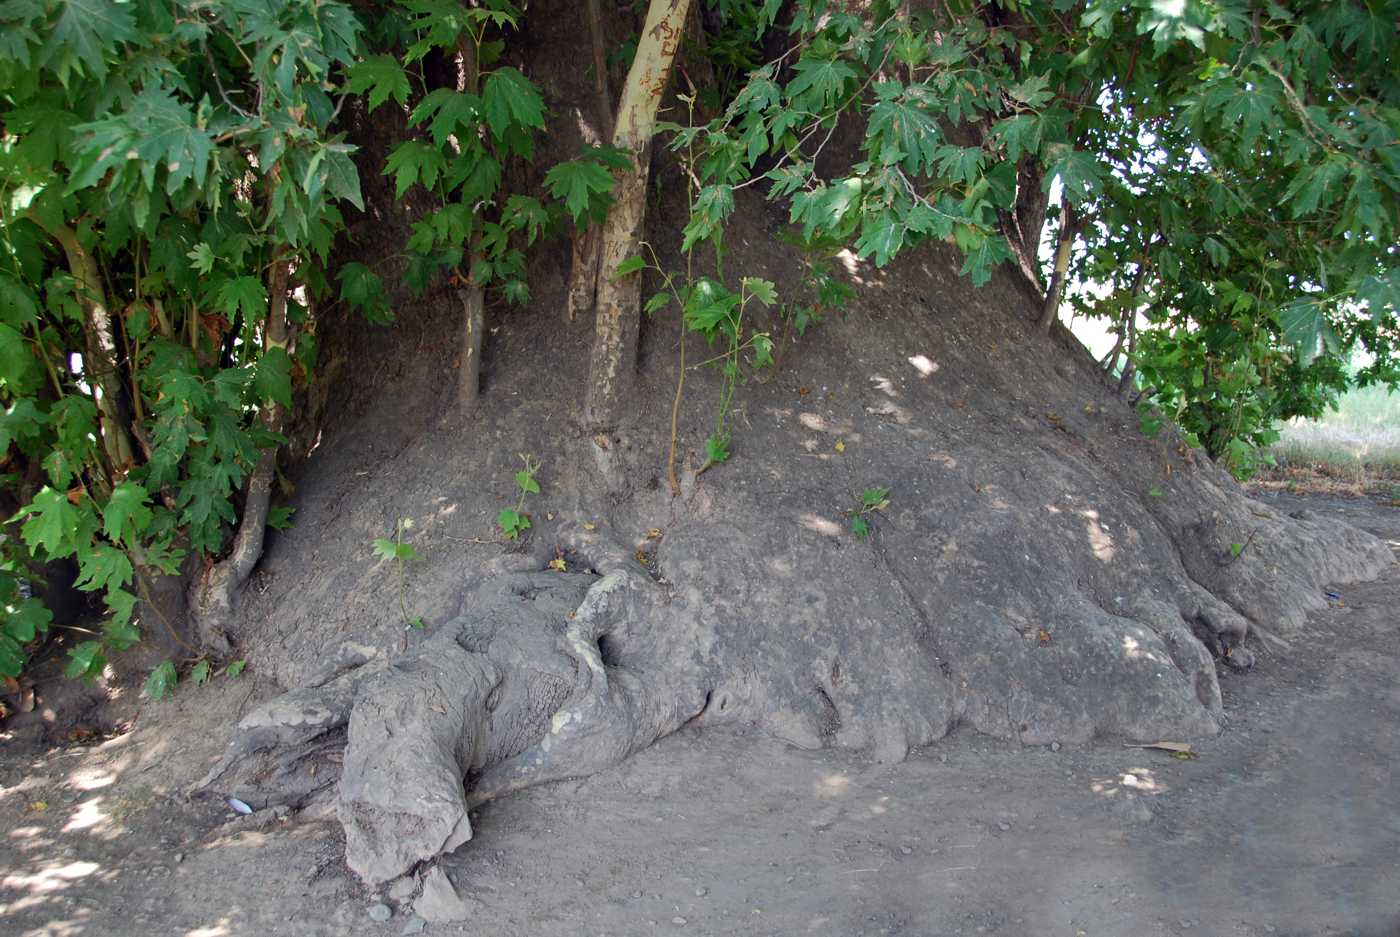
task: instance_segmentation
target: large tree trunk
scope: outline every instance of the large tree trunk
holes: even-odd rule
[[[619,277],[614,273],[621,262],[638,252],[645,211],[648,172],[646,156],[655,127],[656,115],[685,26],[691,0],[652,0],[617,112],[612,144],[632,152],[631,168],[622,172],[614,191],[614,201],[602,231],[601,260],[597,275],[595,331],[585,409],[587,423],[602,430],[616,424],[634,366],[639,318],[640,277],[635,274]]]
[[[1346,526],[1282,513],[1247,498],[1227,474],[1169,430],[1150,438],[1093,361],[1063,330],[1042,331],[1023,275],[1005,267],[981,290],[970,287],[951,248],[932,243],[866,283],[843,316],[832,315],[789,350],[777,378],[741,386],[733,423],[737,456],[700,477],[695,470],[722,376],[709,368],[690,371],[676,423],[682,448],[678,498],[663,481],[675,380],[674,331],[649,330],[633,368],[625,289],[601,319],[592,362],[577,354],[585,336],[560,324],[566,247],[539,259],[534,305],[500,319],[490,397],[481,401],[470,439],[436,432],[428,419],[451,375],[460,304],[403,304],[397,328],[371,332],[351,317],[323,321],[325,415],[317,448],[295,472],[297,521],[262,562],[269,587],[244,597],[241,634],[251,665],[294,689],[246,716],[206,786],[257,807],[335,806],[352,870],[382,883],[468,840],[470,810],[527,785],[597,772],[684,725],[746,727],[805,747],[838,746],[892,761],[958,727],[1027,745],[1192,738],[1217,733],[1226,716],[1217,669],[1246,666],[1270,635],[1306,648],[1308,611],[1324,606],[1326,585],[1373,576],[1393,562],[1384,543]],[[802,267],[759,193],[744,190],[729,221],[730,273],[772,279],[783,296],[799,292]],[[665,267],[682,269],[683,185],[664,185],[646,235]],[[515,499],[519,452],[541,460],[540,491],[525,502],[534,524],[521,540],[501,546],[491,520]],[[610,227],[614,267],[641,229],[642,173],[632,172]],[[368,544],[407,517],[419,561],[403,569],[375,557]],[[571,115],[591,91],[566,70],[540,76],[555,114]],[[609,426],[610,485],[598,479],[594,436],[577,433],[582,400]],[[384,230],[400,207],[390,188],[367,186],[367,232]],[[850,532],[862,490],[887,486],[889,506],[870,515],[868,538]],[[566,49],[578,30],[561,16],[550,41]],[[404,631],[401,605],[426,622],[424,632]],[[546,144],[577,152],[562,125]],[[694,335],[688,360],[708,357]]]

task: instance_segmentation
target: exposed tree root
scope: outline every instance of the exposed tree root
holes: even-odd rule
[[[338,818],[346,830],[346,864],[368,883],[388,881],[472,838],[467,810],[500,795],[541,782],[588,775],[612,765],[683,724],[703,707],[705,692],[695,680],[652,683],[640,672],[604,662],[599,640],[614,635],[625,644],[627,627],[658,627],[663,595],[641,566],[619,549],[595,550],[603,575],[514,574],[480,588],[463,617],[445,626],[415,652],[387,664],[368,663],[335,677],[321,686],[294,691],[269,702],[242,720],[224,758],[200,785],[234,796],[257,808],[305,805],[334,797]]]

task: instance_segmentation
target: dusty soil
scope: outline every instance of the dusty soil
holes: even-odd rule
[[[836,751],[806,752],[751,733],[686,729],[610,772],[509,797],[474,818],[478,837],[443,863],[475,911],[465,924],[429,924],[424,932],[499,935],[958,935],[1400,935],[1400,570],[1400,566],[1380,582],[1346,588],[1292,647],[1264,653],[1249,674],[1221,673],[1229,727],[1189,761],[1103,739],[1087,747],[1023,748],[960,731],[898,765],[876,765]],[[5,935],[398,935],[417,926],[406,907],[381,924],[366,915],[375,900],[343,869],[338,825],[238,818],[218,802],[187,798],[185,791],[219,753],[238,714],[277,690],[251,675],[203,688],[184,687],[171,702],[140,704],[128,689],[105,716],[132,728],[102,743],[44,748],[0,734],[0,913]],[[1265,492],[1257,495],[1287,511],[1304,507],[1363,526],[1400,551],[1400,510],[1374,501]]]

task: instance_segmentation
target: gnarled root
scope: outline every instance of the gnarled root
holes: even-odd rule
[[[435,641],[434,654],[421,654],[387,668],[362,686],[350,717],[337,813],[346,833],[346,862],[364,880],[372,885],[402,875],[419,862],[453,850],[472,838],[462,780],[484,743],[485,708],[491,691],[501,682],[498,670],[484,655],[468,652],[453,640]]]
[[[703,708],[706,693],[696,666],[679,666],[658,626],[662,592],[635,560],[615,545],[603,549],[593,537],[574,543],[602,568],[602,577],[529,572],[501,578],[480,588],[463,616],[448,624],[413,653],[388,664],[368,663],[336,676],[334,667],[321,686],[294,690],[263,705],[242,720],[223,759],[200,785],[236,797],[257,809],[281,805],[298,807],[335,798],[337,816],[346,831],[346,864],[369,884],[387,881],[471,839],[470,807],[536,783],[587,775],[607,767],[679,727]],[[605,662],[600,640],[615,641],[619,665]],[[463,777],[476,779],[468,793]]]

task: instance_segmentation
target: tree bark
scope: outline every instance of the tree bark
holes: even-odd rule
[[[1062,198],[1061,207],[1060,228],[1052,275],[1043,306],[1039,324],[1042,330],[1048,331],[1058,316],[1058,309],[1066,277],[1075,231],[1075,217],[1067,198]]]
[[[572,267],[566,307],[568,321],[574,321],[579,314],[594,311],[601,263],[602,240],[599,227],[591,224],[575,232],[572,244]],[[588,0],[586,11],[590,33],[595,79],[597,142],[611,139],[613,132],[613,118],[607,72],[606,57],[599,0]]]
[[[457,294],[463,308],[463,336],[459,362],[458,397],[463,413],[469,413],[477,405],[480,389],[480,366],[482,339],[484,324],[484,290],[474,283],[457,289]]]
[[[636,273],[619,278],[614,275],[619,263],[637,253],[644,219],[647,176],[646,155],[655,125],[656,115],[682,35],[691,0],[652,0],[635,57],[624,87],[616,119],[613,144],[632,153],[631,167],[622,173],[615,189],[615,200],[604,223],[596,306],[595,329],[585,410],[587,423],[598,429],[614,426],[635,360],[639,312],[640,278]]]
[[[78,299],[83,315],[85,377],[93,389],[101,419],[102,440],[113,473],[123,473],[135,463],[134,450],[121,404],[122,384],[116,361],[116,343],[111,316],[107,306],[96,262],[83,246],[71,227],[43,227],[63,249],[71,273],[77,283]]]

